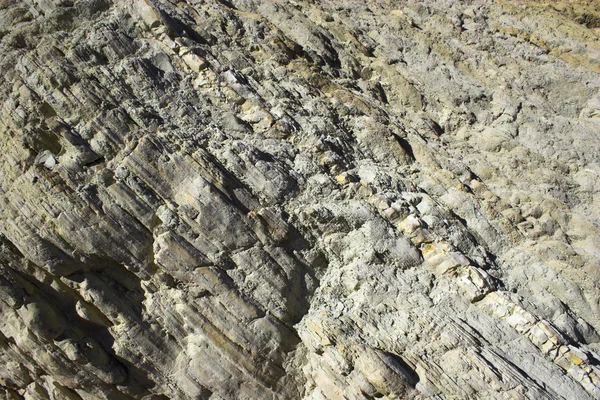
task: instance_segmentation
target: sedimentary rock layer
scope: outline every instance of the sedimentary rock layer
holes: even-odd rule
[[[0,397],[11,399],[355,399],[388,398],[449,399],[600,399],[600,8],[597,1],[502,1],[82,0],[0,0]]]

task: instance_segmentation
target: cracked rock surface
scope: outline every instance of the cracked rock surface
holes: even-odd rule
[[[513,399],[592,399],[600,397],[600,9],[598,1],[507,1],[77,0],[0,0],[0,398],[13,399]]]

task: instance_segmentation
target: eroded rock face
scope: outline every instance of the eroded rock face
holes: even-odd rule
[[[596,2],[319,1],[0,0],[0,171],[0,397],[11,399],[281,399],[450,398],[584,399],[600,397],[600,161],[600,16]]]

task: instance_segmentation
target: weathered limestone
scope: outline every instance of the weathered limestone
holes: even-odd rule
[[[0,0],[0,302],[0,398],[15,399],[435,399],[600,399],[600,159],[600,16],[596,1],[346,1],[232,0],[175,2],[163,0]]]

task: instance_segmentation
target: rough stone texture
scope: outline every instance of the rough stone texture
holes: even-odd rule
[[[0,397],[8,399],[355,399],[378,398],[455,399],[600,399],[600,6],[598,2],[467,1],[117,0],[0,0]]]

